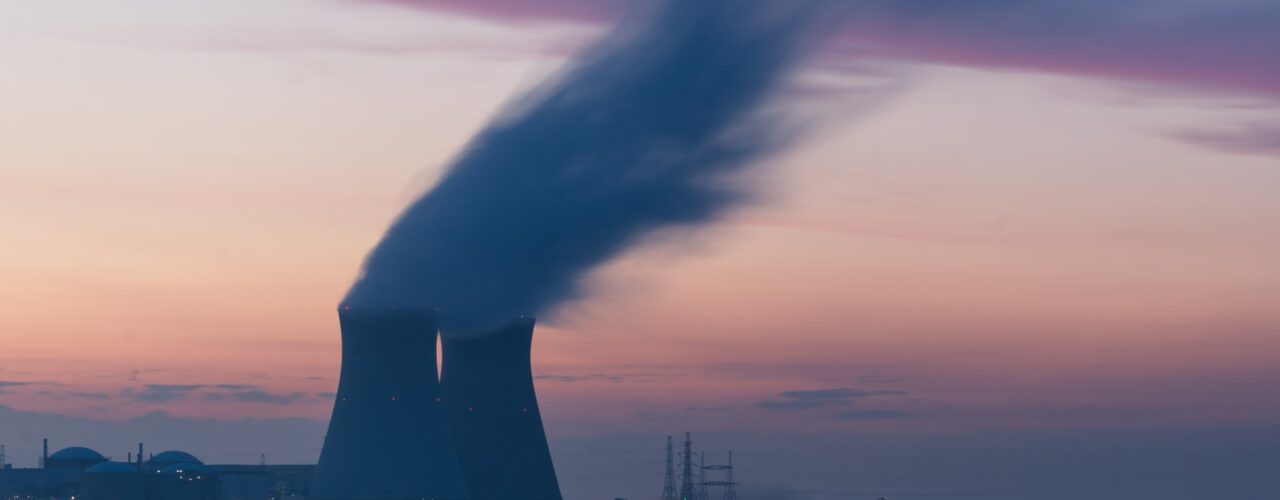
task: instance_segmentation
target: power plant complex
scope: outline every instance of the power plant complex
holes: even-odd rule
[[[143,445],[139,444],[137,456],[130,452],[124,461],[113,461],[94,449],[78,446],[66,447],[50,454],[47,439],[37,468],[16,468],[5,462],[4,452],[0,446],[0,499],[38,499],[163,500],[269,500],[291,497],[300,499],[306,496],[314,473],[315,465],[228,465],[206,464],[191,454],[174,449],[143,457]]]
[[[5,462],[4,445],[0,445],[0,500],[311,500],[336,497],[333,488],[346,487],[354,490],[381,490],[372,496],[357,492],[341,498],[395,499],[411,488],[447,487],[473,498],[499,498],[513,500],[560,498],[560,493],[545,447],[535,446],[542,441],[536,415],[522,410],[517,413],[503,411],[505,405],[525,403],[505,396],[516,384],[486,382],[480,386],[499,396],[462,397],[444,405],[473,415],[470,423],[449,434],[464,437],[496,424],[510,431],[511,440],[489,435],[476,436],[477,445],[457,447],[462,474],[451,476],[427,469],[393,471],[410,477],[396,478],[365,469],[354,469],[363,474],[382,474],[366,483],[319,483],[316,464],[276,465],[258,464],[208,464],[188,452],[171,450],[145,456],[141,442],[136,455],[130,451],[125,459],[117,462],[90,448],[73,445],[49,454],[47,438],[36,468],[16,468]],[[693,451],[691,435],[687,432],[678,450],[667,436],[665,472],[661,495],[635,497],[659,500],[737,500],[739,483],[735,481],[732,451],[725,462],[712,464],[707,453]],[[527,348],[533,320],[526,320],[468,347],[484,346],[486,351],[496,344],[511,348],[504,353],[511,356]],[[343,477],[331,468],[329,481]],[[382,451],[367,447],[354,449],[372,452]],[[328,461],[329,468],[341,463]],[[491,360],[506,360],[500,355]],[[481,411],[487,406],[496,411]],[[328,446],[327,451],[342,449]]]

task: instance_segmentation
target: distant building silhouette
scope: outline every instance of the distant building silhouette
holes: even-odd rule
[[[161,452],[148,461],[141,460],[126,462],[109,461],[97,451],[83,447],[68,447],[41,458],[44,468],[15,468],[6,463],[0,470],[0,498],[119,500],[267,500],[308,495],[315,467],[311,465],[206,465],[191,454],[179,451]]]

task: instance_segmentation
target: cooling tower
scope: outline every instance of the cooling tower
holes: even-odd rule
[[[534,322],[533,318],[522,318],[509,326],[487,335],[452,338],[448,334],[443,337],[443,369],[441,377],[442,392],[453,438],[472,500],[560,500],[561,496],[538,408],[530,367],[530,351]]]
[[[311,497],[319,499],[468,499],[464,480],[439,397],[436,361],[436,322],[434,312],[429,310],[353,309],[344,306],[339,309],[342,337],[342,367],[334,408],[311,490]]]

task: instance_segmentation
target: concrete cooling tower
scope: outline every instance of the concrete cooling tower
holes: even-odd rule
[[[311,490],[313,498],[325,500],[386,499],[415,499],[460,500],[469,498],[463,475],[439,397],[436,358],[437,324],[432,310],[354,309],[344,306],[339,309],[342,340],[342,366],[334,408]]]
[[[509,326],[487,335],[451,338],[448,334],[442,338],[443,360],[441,379],[442,394],[454,442],[458,444],[458,455],[472,500],[558,500],[562,498],[551,459],[536,398],[530,366],[530,352],[534,323],[533,318],[522,318]]]

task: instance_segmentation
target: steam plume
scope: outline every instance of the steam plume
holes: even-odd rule
[[[352,307],[438,306],[443,330],[453,333],[489,331],[521,315],[536,315],[580,294],[584,275],[659,228],[706,223],[748,194],[724,181],[787,144],[791,132],[762,114],[790,70],[815,42],[820,22],[830,18],[830,8],[817,0],[671,0],[646,20],[621,24],[554,79],[515,102],[468,143],[435,187],[406,209],[367,258],[362,273],[343,302]]]

